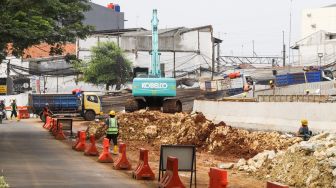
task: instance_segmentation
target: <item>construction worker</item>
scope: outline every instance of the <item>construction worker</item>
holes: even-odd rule
[[[113,150],[113,154],[118,154],[118,150],[117,141],[119,132],[119,128],[117,120],[115,116],[116,116],[116,112],[112,110],[112,111],[109,112],[109,118],[106,119],[105,123],[107,126],[107,131],[106,138],[108,138],[110,142],[113,141],[113,146],[114,144]]]
[[[302,119],[301,122],[301,126],[297,134],[298,137],[302,137],[304,141],[308,141],[309,139],[312,135],[312,131],[309,130],[308,125],[308,120],[304,119]]]
[[[4,100],[1,100],[0,103],[0,108],[1,118],[4,119],[5,118],[7,120],[6,112],[5,107]]]
[[[11,104],[11,114],[10,118],[12,119],[13,115],[16,119],[17,117],[17,107],[16,100],[14,99]]]
[[[309,95],[310,93],[310,92],[307,88],[305,91],[305,95]]]
[[[50,110],[49,108],[49,104],[47,103],[46,103],[43,109],[43,114],[42,121],[45,122],[46,122],[47,116],[51,116],[53,114]]]
[[[271,89],[274,89],[274,85],[273,80],[270,80],[269,83]]]

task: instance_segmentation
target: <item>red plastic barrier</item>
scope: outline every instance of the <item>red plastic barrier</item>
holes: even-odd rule
[[[267,182],[266,188],[289,188],[289,186],[274,182]]]
[[[75,150],[78,151],[84,151],[86,147],[86,135],[85,131],[80,131],[79,143],[76,145]]]
[[[48,116],[46,118],[46,122],[43,126],[43,128],[50,129],[51,125],[51,122],[52,118]]]
[[[170,155],[167,159],[167,163],[166,172],[159,183],[159,187],[162,188],[185,188],[185,187],[182,183],[178,174],[178,159],[175,157],[170,157]]]
[[[209,177],[210,177],[209,184],[209,188],[226,188],[228,184],[228,175],[226,170],[224,170],[216,168],[210,168]]]
[[[63,127],[62,123],[59,123],[58,132],[56,136],[56,139],[59,140],[65,140],[66,138],[63,131]]]
[[[29,119],[30,117],[30,115],[28,111],[28,107],[24,106],[22,106],[20,107],[19,105],[18,110],[18,118],[21,119]]]
[[[86,148],[84,152],[84,155],[91,156],[98,156],[99,154],[99,153],[96,146],[95,141],[95,137],[94,135],[90,135],[90,143]]]
[[[124,143],[120,143],[119,146],[119,156],[117,160],[115,161],[114,166],[115,169],[119,170],[124,169],[122,170],[127,170],[131,169],[131,165],[128,160],[126,154],[126,144]]]
[[[54,120],[52,117],[50,120],[50,126],[48,128],[49,132],[52,132],[55,127],[55,125],[56,125]]]
[[[155,180],[155,176],[153,172],[148,163],[148,152],[150,152],[146,149],[142,148],[140,150],[140,155],[138,164],[136,168],[133,173],[133,177],[138,180],[143,179]]]
[[[57,120],[56,119],[52,119],[53,122],[52,133],[55,137],[56,136],[58,132],[58,126],[60,125],[57,125]]]
[[[80,131],[77,131],[77,138],[75,142],[72,146],[72,149],[75,149],[79,142],[80,135]]]
[[[109,139],[105,138],[104,137],[103,144],[103,151],[100,155],[98,159],[98,162],[105,163],[113,163],[113,159],[109,151],[109,148],[110,144]]]

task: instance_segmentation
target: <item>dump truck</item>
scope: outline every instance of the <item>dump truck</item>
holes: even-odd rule
[[[80,96],[72,94],[29,94],[29,105],[31,108],[33,113],[39,115],[42,120],[43,113],[43,108],[48,104],[50,110],[54,116],[71,117],[83,117],[85,120],[90,121],[94,120],[98,115],[102,115],[102,110],[101,99],[96,93],[92,92],[82,92]]]

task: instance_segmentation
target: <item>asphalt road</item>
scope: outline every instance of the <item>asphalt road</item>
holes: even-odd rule
[[[12,121],[8,121],[0,125],[0,175],[5,176],[7,182],[12,187],[39,187],[47,188],[52,187],[56,188],[67,187],[75,188],[98,187],[100,188],[105,187],[131,188],[132,187],[149,187],[142,183],[132,179],[127,175],[112,169],[112,165],[101,164],[89,157],[84,156],[82,152],[77,152],[71,149],[70,146],[60,141],[55,140],[49,133],[41,127],[41,123],[38,123],[34,120],[23,120],[20,122]]]

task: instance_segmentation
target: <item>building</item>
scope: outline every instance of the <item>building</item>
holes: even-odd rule
[[[222,41],[219,39],[213,37],[213,31],[212,26],[203,26],[201,27],[189,28],[181,27],[162,29],[159,30],[159,50],[161,54],[160,59],[163,71],[166,77],[175,77],[196,76],[209,76],[209,73],[216,61],[217,51]],[[110,41],[117,43],[126,53],[128,59],[132,61],[134,67],[150,67],[151,56],[149,52],[151,51],[151,32],[142,28],[137,28],[139,29],[114,30],[102,33],[103,32],[98,32],[84,40],[81,39],[77,40],[77,55],[79,59],[89,61],[91,57],[90,49],[94,46],[98,45],[99,42]],[[202,74],[200,70],[208,69]]]
[[[297,50],[297,55],[295,58],[294,65],[299,66],[317,66],[330,64],[336,62],[336,4],[324,7],[312,9],[307,9],[302,12],[301,29],[301,40],[297,41],[293,47],[291,48]]]
[[[319,8],[307,9],[306,9],[302,11],[301,20],[301,39],[303,39],[311,35],[312,34],[322,30],[333,33],[336,33],[336,4],[335,4],[328,6]]]
[[[91,25],[95,27],[95,31],[114,30],[120,29],[124,29],[124,13],[119,11],[120,10],[115,10],[111,8],[106,7],[93,3],[90,2],[91,10],[88,10],[90,11],[84,13],[85,18],[83,22],[83,23],[87,25]]]

